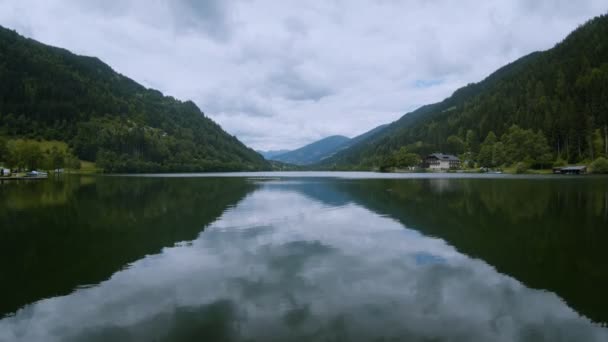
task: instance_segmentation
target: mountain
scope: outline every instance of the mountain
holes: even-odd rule
[[[336,153],[342,150],[344,150],[358,144],[359,143],[367,140],[377,135],[384,131],[385,128],[389,127],[389,124],[385,124],[374,128],[362,134],[351,139],[339,147]]]
[[[338,135],[334,135],[309,144],[305,146],[281,155],[275,156],[271,159],[286,163],[298,165],[308,165],[317,163],[331,156],[351,140],[350,138]]]
[[[270,169],[270,165],[257,153],[223,130],[220,126],[204,115],[192,101],[183,102],[152,89],[148,89],[117,72],[96,58],[75,55],[66,50],[45,45],[34,40],[25,38],[10,30],[0,27],[0,131],[0,135],[33,139],[57,140],[67,142],[81,160],[94,161],[107,172],[159,172],[188,171],[253,170]]]
[[[403,147],[410,152],[422,155],[434,152],[467,153],[473,160],[477,157],[487,136],[500,137],[504,140],[523,131],[529,136],[536,135],[550,152],[550,157],[573,163],[608,155],[608,39],[608,17],[604,15],[591,20],[571,33],[566,39],[549,50],[530,54],[498,70],[479,83],[470,84],[454,92],[452,96],[438,103],[424,106],[403,116],[383,129],[379,134],[372,135],[322,161],[319,168],[354,169],[372,169],[383,163]]]
[[[273,157],[290,152],[290,150],[276,150],[262,151],[258,150],[257,152],[263,156],[266,160],[272,160]]]
[[[268,160],[277,161],[293,165],[311,165],[320,162],[338,152],[354,145],[381,132],[385,128],[389,125],[382,125],[351,139],[347,137],[337,135],[328,137],[293,151],[284,150],[272,151],[257,151],[261,154]]]

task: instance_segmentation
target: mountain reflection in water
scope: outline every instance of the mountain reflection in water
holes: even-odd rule
[[[599,224],[606,221],[597,184],[507,180],[385,180],[287,179],[251,183],[241,179],[231,185],[240,190],[240,200],[226,200],[209,223],[195,213],[225,195],[222,191],[154,216],[145,225],[160,225],[148,233],[155,235],[176,223],[199,228],[199,235],[181,237],[188,243],[171,244],[168,238],[157,251],[151,250],[96,285],[32,303],[0,321],[0,340],[26,341],[187,341],[194,340],[227,341],[237,340],[282,341],[339,340],[350,341],[389,340],[426,341],[607,341],[608,331],[578,313],[600,320],[607,314],[579,295],[569,297],[576,286],[553,284],[558,267],[570,267],[569,257],[575,263],[589,263],[599,251],[589,244],[574,251],[572,244],[588,241],[588,235],[603,237]],[[177,190],[221,188],[226,179],[177,181],[147,180],[158,186],[166,201],[180,200],[171,195],[195,196],[196,191]],[[590,272],[583,266],[572,275],[581,277],[580,286],[589,287],[588,280],[605,281],[605,271]],[[108,225],[121,225],[128,216],[116,215],[102,222]],[[108,213],[106,206],[117,205],[109,201],[98,205],[100,213]],[[572,221],[579,220],[578,230],[567,230]],[[554,268],[543,270],[552,256]],[[111,250],[111,239],[99,242]],[[180,219],[184,213],[192,213],[191,220]],[[131,180],[123,180],[126,194]],[[598,295],[601,287],[585,295]],[[135,220],[144,215],[133,210]],[[100,199],[89,192],[92,201]]]

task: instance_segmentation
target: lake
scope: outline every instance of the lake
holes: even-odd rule
[[[434,174],[313,173],[244,173],[236,174],[118,176],[70,176],[38,182],[8,182],[0,185],[0,341],[608,341],[608,247],[608,177],[595,177]]]

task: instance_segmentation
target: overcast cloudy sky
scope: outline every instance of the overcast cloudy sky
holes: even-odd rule
[[[360,0],[288,1],[266,0],[0,0],[0,24],[48,44],[64,47],[80,54],[97,56],[121,73],[143,84],[183,100],[193,99],[205,113],[247,144],[257,149],[294,148],[329,135],[338,134],[353,136],[390,121],[421,105],[441,100],[463,85],[480,80],[497,68],[532,51],[550,48],[578,26],[592,17],[608,11],[608,0],[495,0],[491,1],[455,0]]]

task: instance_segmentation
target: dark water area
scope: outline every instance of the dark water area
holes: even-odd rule
[[[608,177],[538,177],[425,175],[417,176],[335,173],[290,174],[270,173],[160,177],[113,177],[71,176],[40,182],[13,182],[0,184],[0,341],[608,341],[608,265]]]

